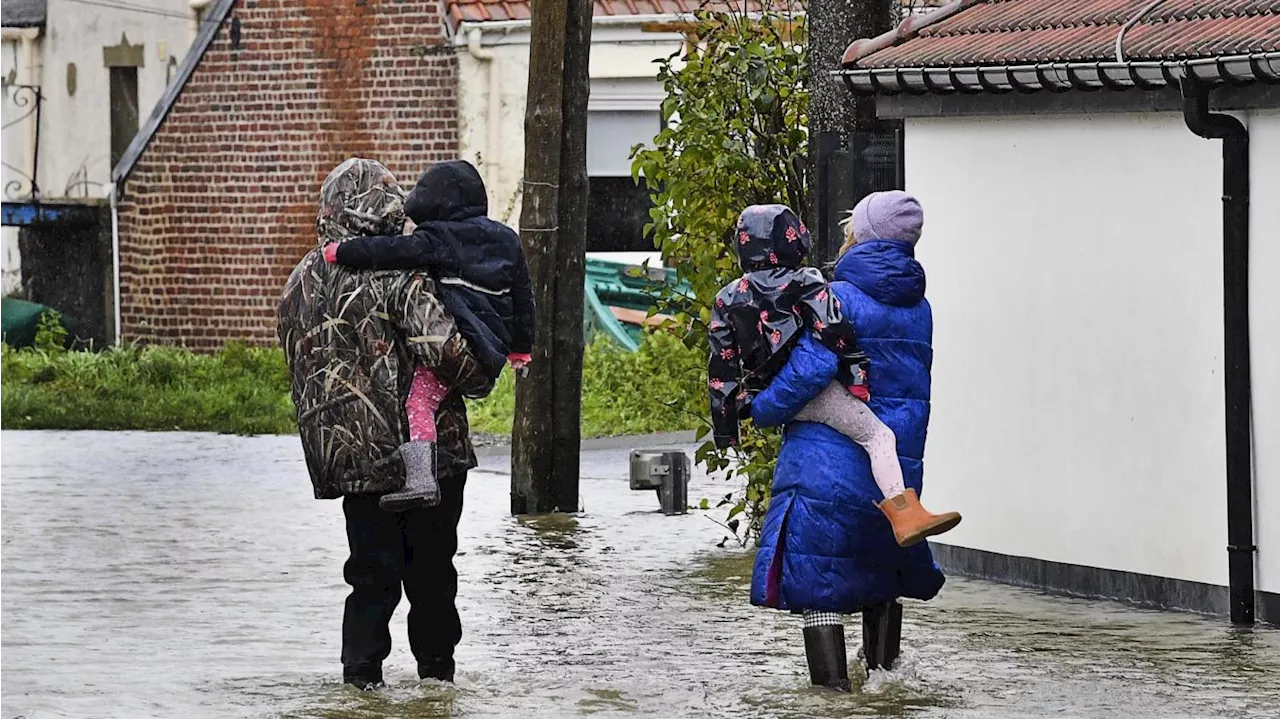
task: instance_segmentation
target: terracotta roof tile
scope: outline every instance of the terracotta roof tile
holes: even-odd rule
[[[974,66],[1049,62],[1114,60],[1114,42],[1123,25],[1149,5],[1151,0],[1083,0],[1075,3],[1058,0],[957,0],[930,14],[910,20],[891,33],[854,43],[845,55],[846,66],[861,68]],[[1127,60],[1174,60],[1280,50],[1280,0],[1166,0],[1150,10],[1125,33],[1123,49]]]

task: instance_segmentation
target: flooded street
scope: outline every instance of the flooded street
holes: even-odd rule
[[[664,518],[654,495],[627,490],[625,449],[587,451],[583,460],[583,516],[522,521],[508,516],[507,457],[487,456],[468,483],[458,562],[464,631],[457,687],[417,681],[405,636],[403,603],[392,626],[395,647],[386,667],[388,688],[366,694],[341,686],[338,658],[346,545],[340,503],[313,500],[297,438],[174,434],[5,432],[2,437],[2,719],[118,717],[565,717],[981,717],[1268,718],[1280,717],[1280,631],[1234,631],[1223,620],[1131,609],[1120,605],[1049,597],[990,583],[951,579],[936,602],[907,604],[903,668],[868,680],[851,696],[809,689],[797,617],[751,608],[746,601],[751,557],[741,549],[718,549],[720,511]],[[689,490],[690,501],[724,494],[724,482],[698,474]]]

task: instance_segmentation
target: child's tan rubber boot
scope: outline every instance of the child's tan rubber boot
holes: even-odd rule
[[[903,547],[911,546],[928,537],[944,533],[956,527],[961,522],[961,515],[955,511],[936,515],[927,511],[921,504],[914,489],[906,489],[903,493],[882,501],[878,506],[891,523],[898,544]]]

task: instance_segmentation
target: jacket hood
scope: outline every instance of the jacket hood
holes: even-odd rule
[[[925,297],[926,277],[924,269],[914,257],[914,245],[905,242],[890,240],[877,240],[856,244],[837,261],[834,275],[836,280],[849,282],[877,301],[894,306],[912,307]]]
[[[783,205],[773,204],[769,205],[752,205],[743,210],[738,220],[735,246],[743,272],[780,268],[797,268],[803,264],[811,245],[811,237],[808,230],[791,209]]]
[[[319,244],[335,243],[359,236],[396,235],[403,231],[405,217],[404,194],[392,173],[378,161],[352,157],[336,167],[322,184],[319,210],[317,216],[317,229]]]
[[[459,221],[488,215],[488,196],[482,179],[476,168],[465,160],[456,160],[437,164],[424,171],[409,194],[405,205],[408,216],[417,224],[435,221]]]

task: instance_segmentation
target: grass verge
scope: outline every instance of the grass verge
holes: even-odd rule
[[[168,347],[124,348],[97,353],[0,347],[0,426],[6,429],[28,429],[198,431],[240,434],[290,434],[296,429],[288,374],[281,350],[248,348],[232,343],[213,356]],[[629,435],[696,428],[706,412],[701,377],[703,358],[670,334],[652,334],[637,352],[625,352],[601,336],[587,347],[584,359],[582,432],[585,437]],[[470,403],[469,412],[474,432],[509,436],[514,414],[514,379],[508,371],[488,398]]]

